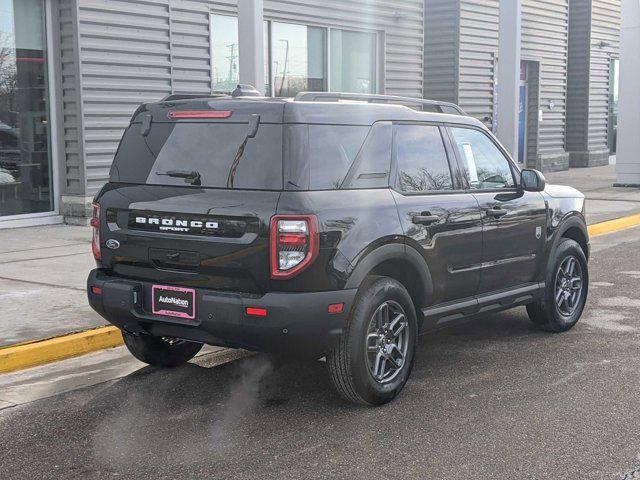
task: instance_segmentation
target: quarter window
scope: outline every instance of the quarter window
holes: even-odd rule
[[[339,188],[363,143],[370,127],[359,126],[309,125],[309,154],[310,186],[311,190],[334,189]]]
[[[490,138],[484,133],[478,130],[467,128],[450,128],[462,162],[462,168],[471,189],[487,189],[510,188],[515,187],[513,172],[509,161]]]
[[[454,189],[448,160],[441,135],[438,126],[425,125],[396,125],[397,187],[404,192],[416,192],[450,190]]]

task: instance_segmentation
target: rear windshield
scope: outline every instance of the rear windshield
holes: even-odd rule
[[[142,124],[134,123],[126,130],[114,160],[110,177],[113,182],[160,185],[247,189],[282,190],[318,190],[380,188],[388,187],[392,141],[390,125],[376,123],[372,126],[293,124],[260,124],[256,136],[247,140],[244,150],[240,148],[249,132],[247,123],[214,123],[194,122],[158,123],[154,122],[146,136]]]
[[[115,157],[110,176],[112,182],[181,186],[195,186],[220,188],[282,190],[282,124],[261,124],[255,137],[247,140],[244,150],[240,148],[249,132],[249,126],[245,123],[154,123],[146,136],[142,134],[143,130],[142,124],[132,124],[126,130]]]

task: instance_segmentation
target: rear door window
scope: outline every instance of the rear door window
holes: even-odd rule
[[[395,135],[397,174],[396,187],[403,192],[420,192],[453,190],[453,183],[449,163],[440,131],[436,125],[395,125]]]
[[[282,124],[260,124],[256,136],[248,139],[243,152],[240,148],[249,130],[248,123],[212,123],[194,122],[158,123],[154,122],[148,134],[143,136],[141,124],[133,124],[126,130],[114,160],[110,180],[114,182],[179,186],[195,186],[221,188],[282,190]],[[193,179],[192,173],[199,175],[199,186]]]

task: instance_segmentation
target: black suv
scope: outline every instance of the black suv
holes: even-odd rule
[[[242,90],[236,96],[201,98],[169,97],[161,102],[142,105],[135,113],[117,151],[108,182],[95,198],[93,251],[98,266],[88,277],[88,297],[92,308],[122,331],[126,345],[134,356],[149,364],[170,367],[189,361],[205,343],[274,353],[326,358],[333,383],[343,398],[370,406],[388,402],[400,392],[411,372],[419,333],[456,321],[525,304],[531,320],[548,332],[568,331],[580,318],[587,297],[589,241],[584,216],[584,196],[573,188],[546,185],[541,172],[519,169],[484,125],[450,104],[397,97],[306,92],[291,100],[245,96]],[[417,104],[421,111],[405,105]]]

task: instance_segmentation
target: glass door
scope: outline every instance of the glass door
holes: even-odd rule
[[[0,0],[0,217],[49,211],[53,210],[52,176],[49,143],[49,127],[46,43],[44,5],[43,0]]]

